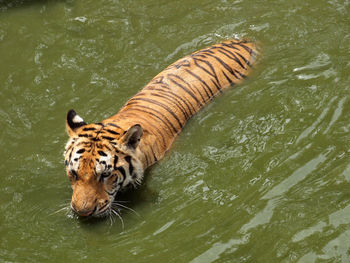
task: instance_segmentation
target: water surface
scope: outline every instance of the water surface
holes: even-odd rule
[[[350,262],[350,164],[349,160],[350,108],[350,1],[218,1],[140,1],[22,0],[10,1],[0,0],[0,166],[1,175],[0,194],[0,262],[186,262]],[[193,118],[162,161],[149,169],[142,187],[119,198],[139,214],[123,210],[124,229],[120,222],[79,220],[64,209],[69,203],[71,190],[64,172],[63,149],[67,138],[64,124],[66,112],[72,107],[89,122],[97,122],[113,114],[157,73],[177,59],[198,49],[231,37],[246,37],[261,44],[263,55],[252,76],[241,85],[226,92]]]

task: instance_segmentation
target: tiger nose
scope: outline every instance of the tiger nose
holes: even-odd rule
[[[72,206],[71,206],[74,212],[78,214],[79,216],[86,217],[91,215],[95,212],[96,208],[96,206],[90,209],[84,208],[86,209],[77,209],[74,205],[73,203]]]
[[[92,208],[94,209],[84,209],[76,211],[79,216],[86,217],[92,215],[96,209],[97,208]]]

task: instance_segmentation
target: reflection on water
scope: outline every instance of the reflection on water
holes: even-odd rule
[[[243,1],[118,1],[0,1],[0,80],[2,84],[0,94],[0,166],[2,173],[0,189],[0,261],[9,262],[115,261],[130,262],[350,262],[350,204],[348,190],[350,181],[349,144],[350,123],[349,76],[350,41],[348,12],[350,3],[344,1],[312,2],[304,1],[279,1],[275,3]],[[190,121],[164,160],[149,169],[143,185],[137,190],[118,196],[118,201],[131,209],[122,209],[124,228],[120,220],[80,220],[69,211],[71,191],[64,169],[62,153],[66,138],[64,124],[65,112],[73,107],[88,121],[96,122],[113,114],[134,94],[162,69],[177,59],[195,50],[226,38],[235,37],[251,38],[261,44],[263,56],[250,79],[217,98]]]

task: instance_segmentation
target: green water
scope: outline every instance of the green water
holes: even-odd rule
[[[331,0],[289,1],[205,0],[154,1],[26,0],[0,1],[0,262],[302,262],[350,262],[350,61],[350,1]],[[263,55],[253,75],[242,85],[226,92],[192,119],[164,159],[148,170],[143,186],[119,198],[135,211],[123,210],[124,229],[121,222],[79,220],[65,209],[69,203],[71,190],[64,171],[63,150],[67,138],[64,124],[66,112],[72,107],[89,122],[97,122],[113,114],[155,75],[173,61],[200,48],[233,36],[250,38],[261,44]]]

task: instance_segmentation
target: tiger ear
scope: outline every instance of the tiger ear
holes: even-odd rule
[[[66,123],[66,130],[69,136],[71,137],[75,135],[77,130],[86,124],[82,118],[73,110],[69,110],[67,114]]]
[[[127,131],[123,136],[121,139],[121,142],[129,147],[133,148],[134,150],[138,146],[142,135],[143,135],[143,131],[142,127],[139,124],[135,124],[127,130]]]

